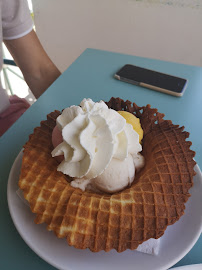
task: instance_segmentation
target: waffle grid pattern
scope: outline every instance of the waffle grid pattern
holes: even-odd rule
[[[171,121],[163,120],[164,115],[159,113],[156,109],[151,109],[149,105],[145,107],[139,107],[134,103],[116,98],[112,98],[107,104],[111,109],[129,111],[139,117],[144,131],[143,146],[143,152],[146,162],[145,167],[136,175],[135,182],[129,187],[121,192],[112,195],[98,194],[88,191],[83,192],[70,186],[68,177],[57,171],[57,163],[51,156],[52,147],[51,136],[56,119],[60,112],[56,111],[48,115],[47,121],[43,121],[40,127],[36,128],[24,148],[24,153],[19,185],[30,205],[32,212],[36,214],[35,223],[47,223],[47,230],[54,231],[59,238],[66,238],[68,244],[80,249],[88,248],[95,253],[101,250],[108,251],[115,248],[119,253],[127,249],[136,249],[139,244],[151,238],[158,238],[162,236],[167,226],[176,222],[184,214],[185,204],[190,195],[189,190],[193,184],[194,168],[195,163],[193,159],[195,153],[189,149],[191,144],[187,140],[189,133],[183,131],[183,127],[173,125]]]

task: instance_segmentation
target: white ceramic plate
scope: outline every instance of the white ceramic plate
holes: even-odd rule
[[[38,225],[34,224],[34,219],[35,215],[31,212],[28,206],[24,204],[16,193],[21,165],[22,157],[22,152],[20,152],[13,165],[9,176],[7,192],[8,202],[10,213],[14,223],[19,233],[29,247],[45,261],[59,269],[72,270],[95,270],[111,269],[120,270],[126,269],[151,270],[163,270],[167,269],[176,263],[187,254],[196,242],[200,235],[202,226],[202,212],[201,208],[202,202],[202,177],[200,169],[197,165],[195,169],[197,174],[194,178],[194,186],[190,191],[192,195],[186,205],[186,209],[185,214],[178,222],[173,225],[168,227],[161,239],[161,243],[159,255],[155,256],[129,250],[119,254],[113,250],[107,253],[103,252],[93,253],[88,250],[78,250],[73,247],[68,246],[65,239],[58,239],[53,232],[47,231],[44,224]]]
[[[171,269],[173,270],[202,270],[202,264],[193,264],[191,265],[184,266],[173,268]]]

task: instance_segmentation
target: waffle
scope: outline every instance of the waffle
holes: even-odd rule
[[[185,204],[190,196],[189,191],[193,184],[194,168],[195,162],[193,158],[195,154],[190,148],[191,142],[186,141],[190,133],[183,131],[184,127],[173,125],[171,121],[163,120],[164,115],[149,106],[139,107],[134,103],[115,98],[106,103],[111,109],[128,111],[139,117],[144,131],[144,137],[142,142],[143,148],[142,154],[145,158],[145,166],[136,176],[134,183],[129,187],[118,193],[111,195],[103,193],[99,194],[74,188],[70,184],[71,179],[57,171],[58,162],[50,156],[53,149],[51,139],[52,131],[56,123],[56,119],[60,112],[56,111],[49,114],[46,121],[41,122],[41,126],[36,128],[24,147],[24,151],[19,186],[23,190],[25,199],[29,202],[31,211],[36,214],[35,224],[46,223],[48,231],[54,231],[57,237],[66,238],[69,245],[81,249],[89,248],[93,253],[102,250],[108,251],[112,249],[122,252],[127,249],[135,250],[138,245],[151,238],[157,239],[163,235],[168,225],[175,223],[184,214]]]

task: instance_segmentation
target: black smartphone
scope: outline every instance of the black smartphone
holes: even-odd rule
[[[168,94],[176,96],[182,96],[186,88],[187,84],[187,80],[183,78],[176,77],[168,74],[158,72],[158,71],[151,70],[137,66],[126,64],[115,74],[115,78],[122,81],[147,88],[158,91]]]

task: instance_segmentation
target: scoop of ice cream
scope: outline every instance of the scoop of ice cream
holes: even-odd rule
[[[129,155],[124,161],[121,161],[117,159],[113,158],[112,159],[110,163],[103,173],[99,176],[93,179],[89,179],[83,178],[75,179],[71,183],[72,187],[79,188],[84,191],[87,189],[97,192],[103,191],[108,193],[112,193],[117,192],[125,188],[126,187],[131,185],[135,177],[135,172],[140,170],[144,165],[144,158],[139,152],[138,154],[134,156],[130,154]]]
[[[57,126],[57,124],[53,130],[52,135],[52,143],[54,148],[55,148],[61,143],[62,143],[63,140],[61,131],[59,129]],[[63,161],[64,157],[63,155],[59,155],[61,156],[57,156],[56,159],[59,163]]]
[[[83,190],[87,189],[102,191],[109,193],[112,193],[117,192],[123,189],[128,186],[130,186],[134,179],[135,175],[135,167],[132,155],[130,153],[127,158],[123,161],[113,158],[108,166],[101,175],[100,175],[93,179],[87,179],[83,178],[72,181],[72,186]]]
[[[118,111],[119,114],[123,116],[126,120],[126,122],[132,125],[134,130],[139,134],[139,141],[140,143],[143,137],[143,130],[140,123],[140,119],[138,118],[133,114],[126,111]]]
[[[135,175],[135,168],[133,158],[131,154],[130,153],[126,159],[122,161],[114,158],[112,159],[109,165],[103,173],[95,178],[94,178],[93,182],[96,187],[100,190],[108,193],[112,193],[117,192],[123,189],[128,186],[133,182]]]
[[[52,152],[53,157],[63,155],[63,160],[58,167],[57,170],[77,179],[71,182],[72,186],[78,187],[84,190],[90,179],[100,190],[108,192],[114,192],[123,188],[129,184],[134,177],[135,170],[134,163],[130,157],[138,154],[143,149],[139,143],[139,134],[133,129],[132,125],[126,123],[126,121],[120,114],[113,110],[108,108],[106,104],[102,101],[95,103],[90,99],[84,99],[79,106],[72,106],[64,110],[61,115],[57,118],[57,127],[53,134],[55,137],[60,131],[60,138],[53,139],[53,143],[57,142],[58,144]],[[119,166],[119,174],[115,172]],[[115,177],[110,178],[114,173]],[[122,176],[117,178],[118,175]],[[83,183],[84,179],[86,184]],[[61,140],[62,133],[62,142]]]
[[[63,139],[62,134],[58,127],[57,128],[57,124],[53,130],[52,135],[52,143],[54,147],[54,148],[60,144],[61,142],[62,144]]]

